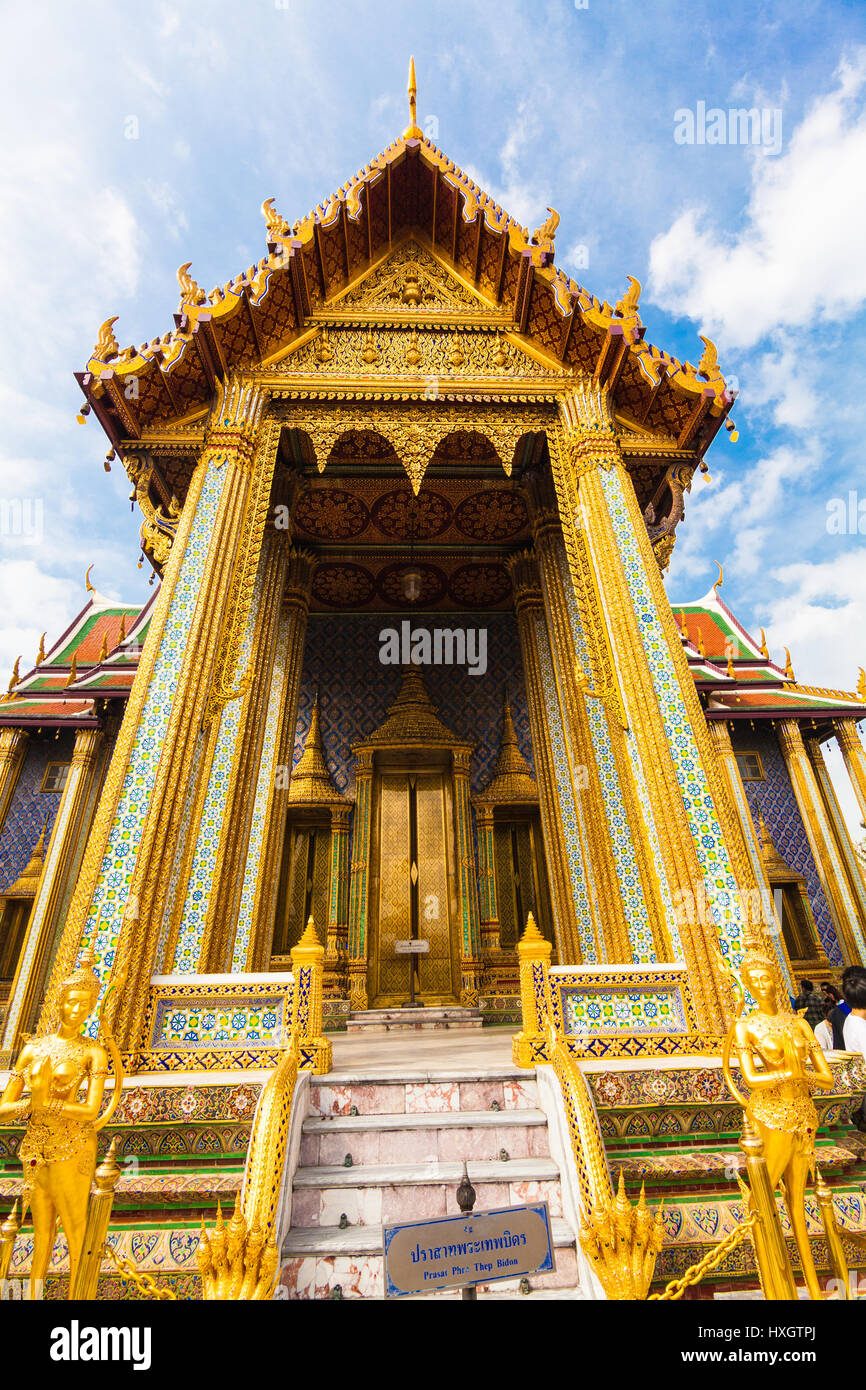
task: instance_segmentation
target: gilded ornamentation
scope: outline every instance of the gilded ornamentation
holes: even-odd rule
[[[197,306],[205,304],[208,298],[207,294],[196,282],[189,273],[191,262],[187,262],[178,268],[177,275],[178,284],[180,289],[180,310],[182,311],[191,306]]]
[[[118,316],[113,316],[105,321],[100,328],[92,356],[103,362],[117,358],[120,353],[120,348],[113,330],[113,326],[118,320]]]
[[[653,1277],[657,1257],[663,1247],[665,1231],[661,1205],[655,1214],[647,1208],[643,1184],[637,1206],[633,1207],[626,1194],[623,1175],[620,1171],[617,1193],[607,1204],[593,1206],[589,1220],[584,1222],[579,1233],[580,1246],[592,1263],[610,1301],[645,1300]]]
[[[268,243],[272,245],[280,244],[283,240],[291,237],[292,230],[288,222],[276,210],[274,206],[275,198],[271,196],[262,203],[261,211],[266,223],[266,232]]]
[[[33,1212],[34,1241],[30,1280],[31,1298],[45,1276],[55,1241],[58,1217],[68,1242],[72,1289],[83,1245],[91,1184],[96,1166],[97,1133],[109,1120],[120,1099],[124,1073],[111,1029],[117,993],[124,986],[128,962],[116,969],[114,986],[104,997],[99,1017],[104,1043],[82,1036],[84,1025],[97,1000],[100,985],[89,952],[85,953],[78,968],[64,981],[59,994],[59,1021],[55,1032],[27,1041],[14,1065],[0,1105],[0,1120],[26,1120],[27,1128],[18,1153],[23,1167],[22,1219],[28,1204]],[[114,1091],[107,1110],[99,1118],[110,1054],[114,1065]],[[82,1086],[87,1089],[84,1101],[77,1099]],[[29,1085],[29,1099],[20,1099]]]
[[[284,364],[292,373],[348,380],[374,368],[377,377],[410,378],[422,371],[427,377],[469,379],[506,376],[528,384],[549,382],[558,385],[565,372],[542,364],[519,348],[513,348],[501,332],[487,326],[463,325],[459,331],[439,322],[428,324],[417,320],[412,324],[377,323],[367,328],[330,318],[318,336],[299,349]]]
[[[272,1298],[278,1272],[279,1256],[272,1233],[268,1239],[257,1222],[248,1225],[238,1196],[233,1216],[226,1228],[219,1202],[215,1226],[208,1231],[202,1219],[200,1241],[195,1251],[202,1283],[204,1301],[262,1301]]]
[[[727,1037],[722,1059],[729,1091],[743,1106],[745,1115],[761,1142],[771,1194],[783,1183],[784,1199],[811,1299],[822,1298],[813,1260],[804,1211],[805,1186],[815,1165],[815,1138],[819,1122],[812,1098],[813,1090],[831,1090],[835,1082],[822,1050],[805,1020],[789,1011],[786,998],[779,1002],[776,964],[757,938],[751,940],[740,969],[743,985],[757,1001],[757,1008],[743,1015],[744,997],[739,998],[738,1016]],[[747,1099],[740,1094],[730,1071],[731,1052],[735,1050],[741,1073],[751,1092]]]

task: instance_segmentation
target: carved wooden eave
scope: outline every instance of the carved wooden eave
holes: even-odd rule
[[[645,342],[634,285],[612,309],[555,266],[553,237],[528,233],[442,152],[413,127],[292,228],[269,206],[264,209],[268,228],[267,255],[223,286],[206,295],[182,267],[181,300],[173,329],[139,347],[120,350],[110,326],[99,334],[99,346],[76,379],[115,449],[160,439],[163,448],[175,429],[190,429],[207,414],[217,383],[231,373],[259,370],[266,376],[293,351],[329,325],[385,323],[382,313],[352,305],[353,291],[411,236],[475,297],[476,305],[464,313],[465,331],[501,331],[512,348],[548,365],[552,381],[560,374],[585,373],[612,392],[616,414],[652,435],[659,432],[700,458],[733,404],[709,343],[696,369]],[[391,310],[391,320],[427,332],[445,327],[456,315],[422,305]]]

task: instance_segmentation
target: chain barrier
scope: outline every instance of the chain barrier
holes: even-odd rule
[[[120,1258],[110,1244],[106,1244],[104,1248],[104,1254],[114,1266],[121,1279],[125,1282],[133,1284],[145,1298],[177,1301],[177,1295],[175,1291],[166,1286],[160,1287],[151,1275],[138,1271],[130,1261]]]
[[[686,1288],[697,1285],[705,1274],[715,1269],[730,1252],[738,1247],[757,1223],[757,1215],[753,1212],[732,1232],[720,1242],[701,1260],[688,1268],[680,1278],[670,1282],[661,1293],[651,1294],[647,1301],[675,1301],[681,1298]]]

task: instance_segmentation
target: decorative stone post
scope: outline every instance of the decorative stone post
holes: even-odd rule
[[[513,1059],[516,1065],[527,1068],[552,1060],[546,1055],[547,1029],[551,1014],[550,975],[551,944],[543,938],[536,925],[534,917],[530,912],[524,934],[518,943],[521,1002],[523,1028],[512,1040]]]
[[[325,951],[318,938],[313,917],[309,917],[303,936],[291,952],[294,984],[292,1027],[297,1030],[300,1055],[300,1067],[321,1074],[330,1070],[332,1058],[331,1042],[322,1035],[323,1021],[323,974]]]

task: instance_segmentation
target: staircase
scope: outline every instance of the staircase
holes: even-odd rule
[[[290,1299],[377,1298],[383,1297],[383,1226],[459,1214],[456,1193],[465,1159],[476,1194],[476,1211],[540,1200],[548,1201],[555,1247],[556,1272],[524,1281],[514,1280],[479,1286],[479,1297],[580,1298],[574,1232],[563,1218],[559,1169],[550,1155],[546,1116],[539,1107],[535,1073],[506,1066],[494,1069],[400,1074],[399,1063],[388,1078],[343,1071],[313,1080],[292,1193],[291,1226],[283,1246],[281,1280]],[[418,1296],[432,1298],[460,1297],[458,1289]]]

